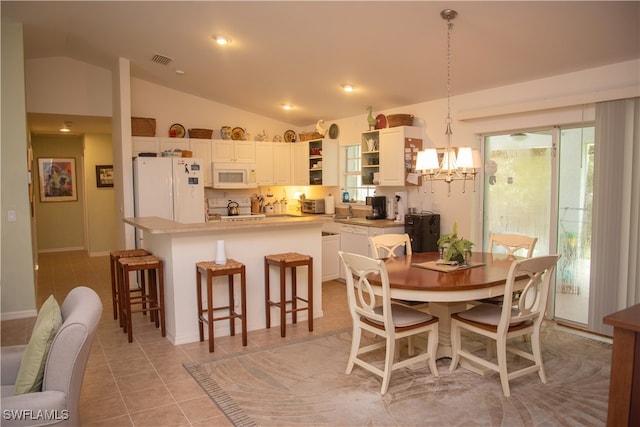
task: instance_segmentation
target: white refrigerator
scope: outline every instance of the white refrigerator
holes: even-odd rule
[[[201,159],[196,158],[168,157],[136,157],[133,162],[134,176],[134,210],[137,217],[155,216],[183,223],[205,223],[205,207],[204,184],[202,175],[204,168]]]

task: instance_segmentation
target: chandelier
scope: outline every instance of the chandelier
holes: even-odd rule
[[[458,147],[457,152],[451,145],[452,136],[450,99],[451,95],[451,33],[453,26],[452,21],[457,15],[457,11],[450,9],[446,9],[441,12],[441,17],[447,21],[447,115],[446,124],[447,148],[440,154],[441,162],[436,148],[426,149],[418,153],[416,161],[416,170],[422,171],[423,187],[427,178],[431,183],[431,190],[433,194],[433,180],[444,180],[448,185],[448,196],[451,192],[451,183],[455,180],[463,180],[463,194],[465,190],[466,180],[474,181],[481,162],[479,150],[473,150],[469,147]]]

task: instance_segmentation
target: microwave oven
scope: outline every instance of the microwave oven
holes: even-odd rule
[[[304,199],[302,202],[302,212],[305,213],[319,214],[323,214],[325,211],[324,199]]]
[[[215,162],[212,164],[213,176],[213,188],[222,189],[230,189],[253,188],[257,188],[256,177],[256,166],[252,163],[223,163]]]

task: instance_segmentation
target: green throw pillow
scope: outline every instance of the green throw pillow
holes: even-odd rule
[[[22,394],[41,391],[46,360],[52,342],[56,334],[62,323],[61,311],[59,305],[52,294],[45,302],[41,308],[38,314],[29,343],[23,355],[20,368],[17,377],[14,391],[14,395]]]

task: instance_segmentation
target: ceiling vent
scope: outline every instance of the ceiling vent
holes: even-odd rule
[[[162,55],[156,54],[152,57],[152,62],[167,66],[173,59]]]

